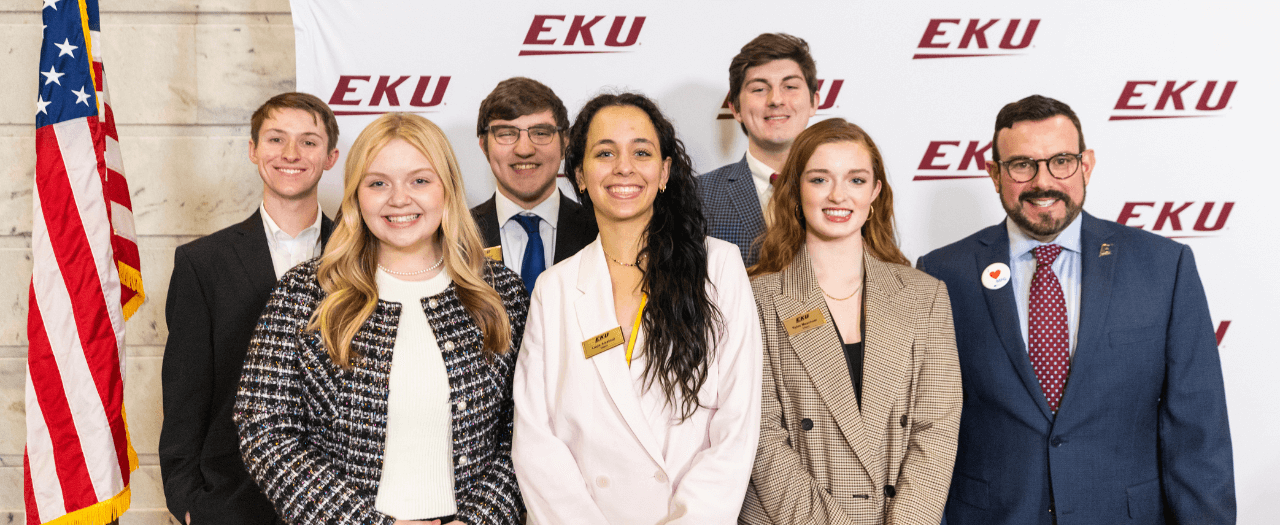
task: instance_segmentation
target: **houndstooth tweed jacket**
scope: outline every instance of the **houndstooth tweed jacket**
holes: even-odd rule
[[[765,355],[762,400],[762,427],[752,479],[739,520],[740,524],[938,524],[941,519],[954,462],[961,407],[961,381],[946,285],[920,271],[865,256],[865,353],[861,408],[857,403],[842,348],[805,247],[786,270],[752,279],[764,337]],[[788,336],[786,321],[818,308],[826,322],[820,326]]]
[[[251,475],[287,522],[303,524],[392,524],[396,519],[373,509],[381,474],[387,419],[388,380],[401,305],[382,301],[352,340],[356,356],[349,370],[342,370],[331,361],[317,333],[302,330],[324,294],[316,280],[317,259],[297,266],[283,277],[268,302],[252,338],[240,382],[234,417],[239,431],[241,453]],[[499,263],[486,261],[485,277],[500,294],[510,319],[512,337],[510,352],[490,359],[481,353],[482,335],[462,305],[452,283],[443,293],[424,299],[422,305],[443,355],[451,388],[453,448],[457,518],[469,524],[515,524],[524,510],[510,458],[513,409],[511,378],[528,308],[528,298],[520,277]]]

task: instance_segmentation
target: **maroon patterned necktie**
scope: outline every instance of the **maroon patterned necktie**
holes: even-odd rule
[[[1041,245],[1033,250],[1037,265],[1033,276],[1029,297],[1029,311],[1028,336],[1030,360],[1050,409],[1056,414],[1059,406],[1069,371],[1069,336],[1065,300],[1061,285],[1051,266],[1063,249],[1058,245]]]

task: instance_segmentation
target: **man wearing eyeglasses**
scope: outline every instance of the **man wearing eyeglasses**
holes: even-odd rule
[[[1067,104],[1037,95],[1006,105],[997,115],[989,173],[1008,219],[918,259],[918,268],[946,282],[950,295],[965,395],[957,455],[945,516],[948,525],[989,524],[1235,523],[1235,498],[1231,444],[1221,367],[1206,299],[1189,246],[1081,212],[1095,162],[1094,150],[1086,149],[1079,120]]]
[[[478,142],[488,161],[498,185],[494,197],[470,210],[486,243],[486,255],[503,262],[521,276],[531,294],[538,275],[548,267],[574,254],[595,239],[597,232],[594,216],[577,203],[559,192],[556,183],[565,148],[564,134],[570,126],[566,108],[551,89],[537,81],[522,76],[501,81],[481,103],[477,124]]]

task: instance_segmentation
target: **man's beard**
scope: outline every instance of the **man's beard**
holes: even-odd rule
[[[1002,205],[1010,218],[1023,230],[1035,236],[1042,237],[1054,237],[1069,225],[1081,212],[1085,195],[1083,193],[1081,202],[1077,203],[1073,201],[1064,193],[1054,190],[1028,190],[1019,195],[1018,200],[1011,205],[1001,198]],[[1056,220],[1043,216],[1035,218],[1029,217],[1023,213],[1022,203],[1047,198],[1056,198],[1066,206],[1066,213],[1062,219]]]

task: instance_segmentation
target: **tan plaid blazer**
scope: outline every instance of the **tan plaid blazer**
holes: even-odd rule
[[[739,522],[745,524],[939,524],[953,468],[962,402],[961,382],[949,300],[944,283],[914,269],[864,256],[866,279],[865,300],[866,336],[861,409],[855,396],[841,345],[805,248],[782,272],[757,277],[751,281],[763,330],[764,349],[762,427],[755,465]],[[820,326],[789,336],[783,322],[817,308],[826,321]]]

